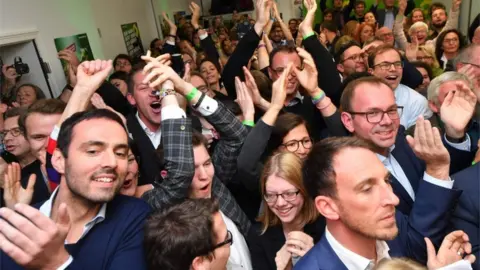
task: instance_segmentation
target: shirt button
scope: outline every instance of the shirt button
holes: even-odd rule
[[[206,109],[209,110],[210,109],[209,106],[206,106]]]
[[[179,128],[183,131],[185,130],[185,126],[183,125]]]

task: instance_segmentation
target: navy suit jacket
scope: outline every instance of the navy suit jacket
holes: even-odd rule
[[[436,246],[439,246],[447,232],[449,227],[449,223],[457,200],[462,191],[448,189],[434,185],[425,181],[421,181],[418,188],[418,196],[412,209],[411,214],[407,216],[398,211],[396,213],[396,220],[399,233],[395,239],[387,242],[390,249],[389,253],[391,257],[407,257],[425,264],[427,258],[424,237],[429,237]],[[347,269],[333,250],[324,235],[320,241],[295,265],[294,269],[319,270],[328,270]]]
[[[472,247],[472,252],[479,259],[480,257],[480,201],[479,197],[480,191],[480,165],[479,163],[466,169],[452,176],[455,182],[453,187],[463,191],[452,217],[452,221],[453,229],[458,230],[463,230],[469,237]],[[477,259],[472,267],[476,270],[480,270],[480,264],[478,259]]]
[[[68,267],[68,269],[121,269],[129,270],[132,269],[146,269],[145,257],[143,249],[143,232],[145,219],[151,210],[147,203],[139,199],[134,198],[121,195],[117,195],[112,201],[107,204],[105,220],[97,224],[89,231],[85,237],[80,240],[75,244],[68,244],[64,246],[73,258],[73,262]],[[14,270],[23,268],[19,266],[11,259],[0,250],[0,269]],[[39,203],[38,208],[42,205]]]
[[[397,135],[395,143],[395,147],[392,153],[393,156],[402,168],[410,183],[416,195],[417,193],[418,187],[423,178],[426,168],[425,162],[417,157],[409,145],[406,139],[404,126],[400,126]],[[394,193],[399,197],[400,202],[396,208],[408,216],[410,213],[414,202],[405,189],[395,177],[392,177],[392,186]],[[459,150],[452,147],[445,143],[444,143],[451,157],[450,173],[457,172],[465,163],[465,159],[468,159],[469,152]],[[463,158],[463,161],[458,160]]]

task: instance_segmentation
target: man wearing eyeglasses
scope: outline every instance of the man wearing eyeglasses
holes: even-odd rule
[[[445,183],[445,181],[436,182],[440,178],[442,179],[446,177],[435,177],[440,174],[449,176],[450,158],[445,158],[432,156],[426,157],[417,157],[412,148],[412,138],[406,138],[404,134],[405,130],[401,123],[401,118],[406,108],[397,104],[391,86],[384,80],[373,76],[358,79],[349,84],[344,91],[341,100],[342,109],[341,120],[348,131],[359,137],[372,143],[377,149],[376,154],[387,169],[392,175],[392,187],[394,192],[401,200],[396,208],[408,216],[416,199],[416,194],[419,183],[422,179],[434,183]],[[423,125],[426,121],[431,130],[431,124],[420,117],[418,121]],[[438,172],[439,168],[447,168],[442,170]]]
[[[399,123],[406,128],[413,126],[420,115],[427,119],[431,117],[432,113],[428,107],[428,103],[425,97],[414,90],[400,83],[402,79],[403,69],[403,64],[400,53],[395,49],[388,45],[383,45],[378,47],[369,54],[368,59],[369,73],[370,73],[379,78],[386,80],[390,87],[394,91],[396,104],[403,107],[403,112]]]
[[[339,47],[338,51],[335,54],[335,61],[337,64],[337,71],[341,74],[343,79],[347,78],[349,76],[354,73],[361,72],[366,72],[365,58],[365,54],[362,50],[360,44],[353,40],[352,40]]]
[[[46,200],[50,197],[50,193],[40,169],[40,161],[36,159],[31,150],[30,144],[27,140],[25,135],[19,127],[18,120],[21,114],[26,113],[26,109],[18,108],[12,108],[5,113],[4,128],[0,135],[6,151],[15,157],[21,168],[21,184],[23,188],[27,187],[28,180],[31,174],[36,174],[36,179],[31,204],[32,205]],[[10,160],[4,160],[8,163],[13,162]],[[5,172],[1,171],[2,179]]]
[[[188,199],[183,202],[173,206],[163,211],[159,211],[152,214],[146,222],[145,229],[145,239],[144,244],[146,249],[148,269],[164,269],[177,270],[190,269],[194,270],[203,269],[222,270],[226,269],[227,262],[230,255],[230,247],[233,243],[232,233],[227,229],[226,225],[221,216],[218,204],[210,199]]]

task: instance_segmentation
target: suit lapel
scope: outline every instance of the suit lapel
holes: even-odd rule
[[[318,244],[314,246],[314,254],[316,258],[317,266],[318,267],[314,269],[323,269],[348,270],[346,267],[334,251],[330,245],[324,234]]]

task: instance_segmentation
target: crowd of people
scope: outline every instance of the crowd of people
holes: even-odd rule
[[[152,40],[149,52],[138,60],[121,53],[114,59],[79,62],[74,52],[65,49],[58,56],[68,63],[68,84],[58,98],[46,98],[39,87],[23,82],[11,65],[1,68],[5,82],[1,86],[0,125],[2,144],[0,163],[0,269],[163,269],[167,270],[278,269],[352,269],[480,269],[478,259],[480,246],[480,13],[469,27],[468,38],[457,28],[461,0],[452,0],[451,11],[440,3],[432,3],[427,13],[410,0],[383,0],[384,8],[378,8],[378,0],[368,9],[363,0],[333,0],[331,9],[325,1],[305,0],[306,17],[284,22],[274,0],[255,0],[255,19],[235,12],[229,25],[217,16],[204,30],[198,4],[190,3],[191,19],[179,18],[177,25],[164,14],[166,38]],[[324,22],[315,25],[315,15],[322,12]]]

